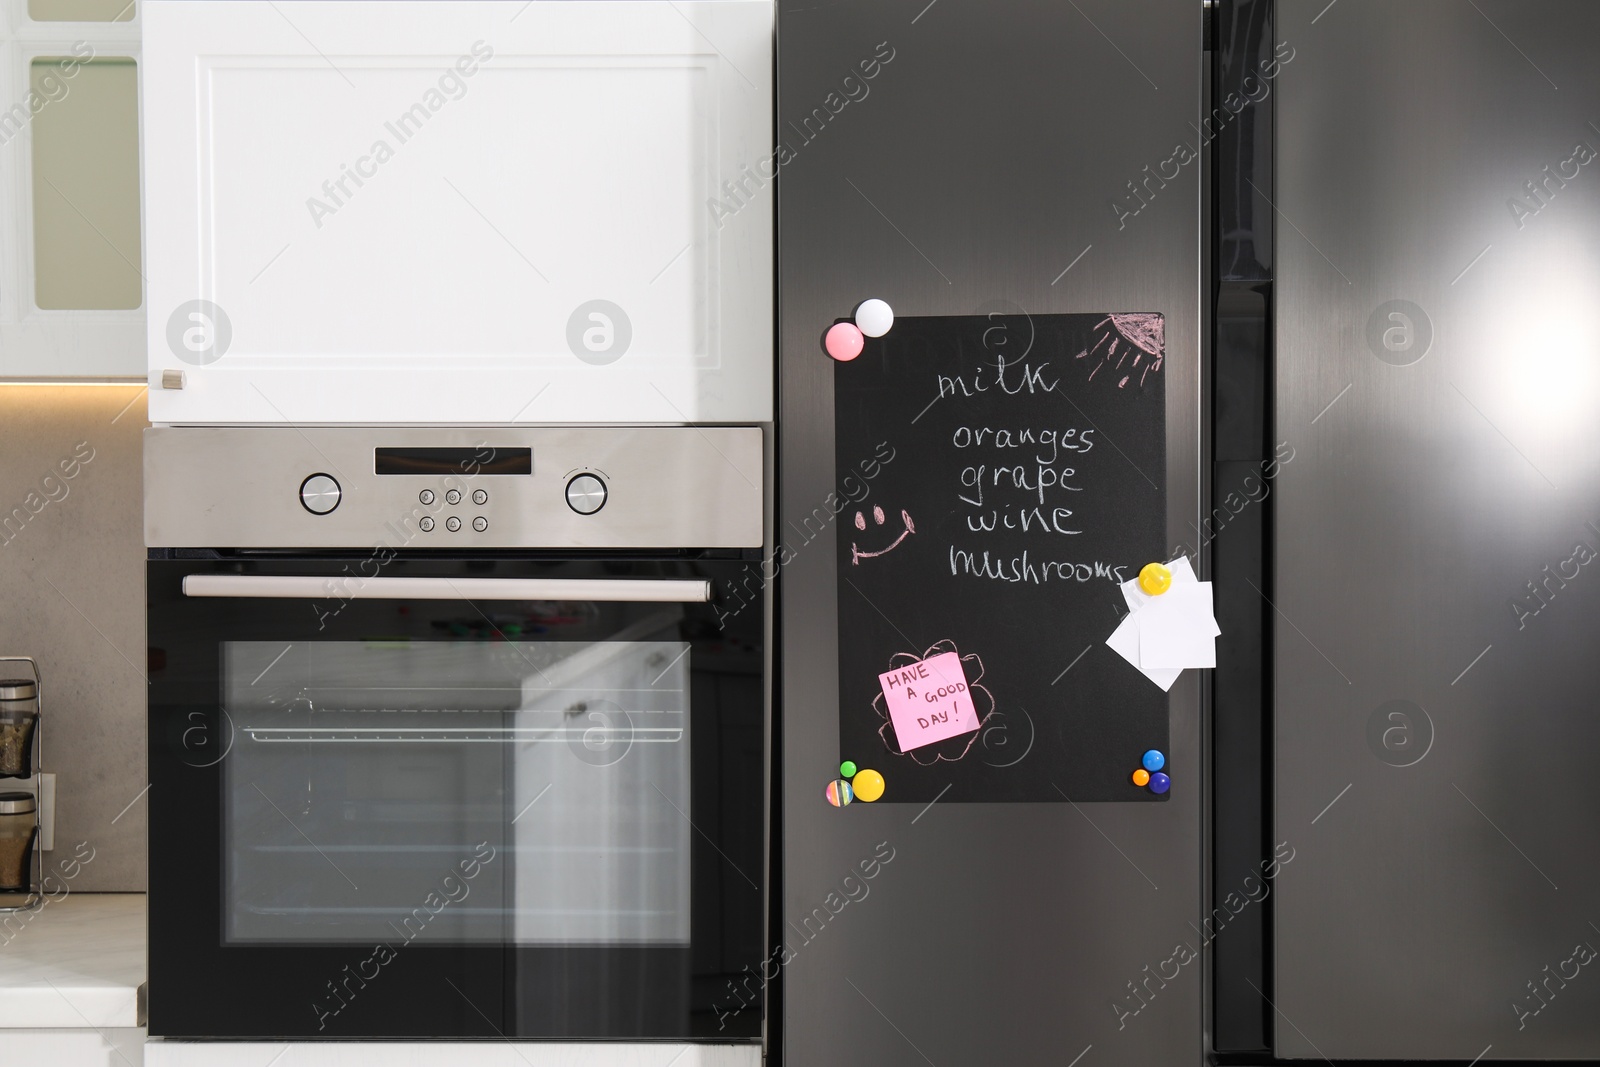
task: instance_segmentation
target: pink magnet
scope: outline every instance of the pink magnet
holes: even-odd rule
[[[840,322],[832,326],[825,335],[824,344],[825,349],[832,358],[839,361],[852,361],[860,355],[864,347],[864,338],[862,332],[855,324]]]

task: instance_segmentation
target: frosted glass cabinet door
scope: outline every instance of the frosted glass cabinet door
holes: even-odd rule
[[[771,419],[773,245],[772,0],[591,0],[150,0],[144,6],[144,112],[151,419],[157,423],[388,422],[750,422]]]

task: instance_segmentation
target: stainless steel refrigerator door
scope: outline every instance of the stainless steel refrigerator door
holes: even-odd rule
[[[1296,851],[1277,881],[1275,931],[1277,1050],[1283,1057],[1553,1059],[1600,1057],[1600,914],[1600,807],[1594,784],[1599,747],[1600,501],[1600,80],[1600,5],[1575,0],[1283,0],[1277,34],[1298,53],[1279,80],[1277,433],[1296,450],[1279,477],[1276,540],[1277,837]]]
[[[899,315],[968,315],[1019,306],[1031,313],[1154,310],[1166,312],[1169,537],[1192,546],[1199,505],[1200,256],[1202,165],[1195,161],[1136,201],[1127,187],[1196,139],[1202,87],[1202,5],[1195,0],[1080,0],[1076,3],[866,0],[780,3],[778,127],[793,147],[779,178],[781,378],[779,538],[802,544],[785,522],[809,515],[836,489],[832,363],[820,348],[822,331],[868,296],[885,298]],[[782,1038],[785,1064],[1105,1064],[1202,1062],[1202,961],[1161,969],[1201,924],[1201,775],[1193,769],[1169,804],[883,804],[834,809],[822,798],[828,770],[839,759],[835,560],[832,532],[795,550],[780,576],[783,733],[783,896],[771,927],[791,951],[762,969],[783,979]],[[1200,766],[1200,675],[1190,671],[1171,691],[1171,760],[1188,769]],[[861,894],[808,939],[800,928],[883,843],[894,853]],[[831,96],[853,96],[809,138],[795,129]]]

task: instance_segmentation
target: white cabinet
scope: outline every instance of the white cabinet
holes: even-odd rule
[[[773,353],[772,0],[148,0],[142,13],[150,420],[157,423],[277,423],[750,422],[770,419]]]
[[[75,1029],[10,1029],[0,1035],[0,1067],[36,1067],[47,1064],[51,1067],[140,1067],[144,1062],[145,1032],[143,1028],[83,1027]]]
[[[145,324],[141,262],[139,138],[135,83],[138,75],[139,31],[137,0],[118,3],[0,0],[0,313],[0,380],[138,379],[144,375]]]
[[[667,1067],[759,1067],[763,1059],[760,1045],[671,1044],[637,1044],[618,1041],[604,1044],[481,1042],[466,1043],[438,1042],[397,1043],[340,1041],[248,1043],[151,1040],[144,1048],[144,1062],[150,1067],[258,1067],[275,1064],[279,1067]]]

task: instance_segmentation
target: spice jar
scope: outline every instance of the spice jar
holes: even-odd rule
[[[30,863],[37,826],[35,797],[27,792],[0,792],[0,891],[25,892],[31,889]]]
[[[33,738],[39,715],[38,692],[37,684],[31,679],[0,679],[0,777],[32,778]]]

